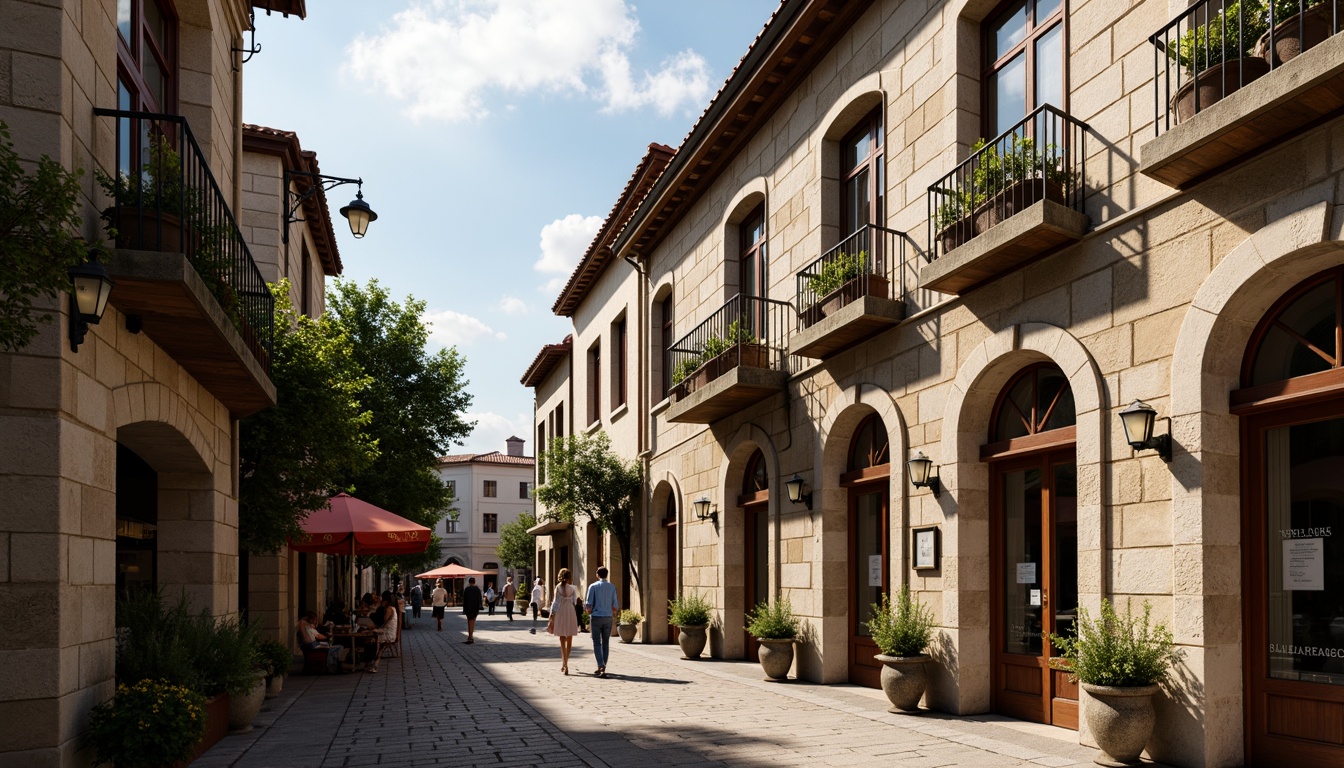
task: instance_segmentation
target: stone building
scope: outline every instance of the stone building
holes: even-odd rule
[[[43,3],[6,0],[0,6],[0,114],[23,161],[49,156],[81,176],[83,235],[89,242],[106,237],[101,213],[119,230],[105,265],[115,283],[100,323],[83,327],[66,294],[45,307],[54,317],[33,342],[15,353],[0,353],[0,495],[7,503],[0,524],[0,598],[13,615],[33,614],[1,643],[12,666],[1,700],[0,765],[85,766],[93,759],[82,738],[89,710],[113,694],[115,650],[114,601],[118,586],[156,585],[220,617],[239,611],[237,456],[240,419],[274,404],[276,393],[268,374],[273,304],[251,246],[259,238],[239,228],[246,195],[240,55],[252,8],[305,16],[304,0],[105,0]],[[120,192],[106,191],[95,173],[120,182]]]
[[[1341,2],[1275,4],[1277,27],[1250,19],[1237,75],[1218,76],[1228,37],[1216,61],[1190,53],[1204,26],[1224,28],[1221,2],[996,0],[945,2],[784,0],[661,172],[598,236],[555,308],[575,320],[573,342],[543,349],[523,380],[536,390],[538,435],[605,428],[626,457],[642,461],[649,483],[636,534],[646,643],[669,639],[659,612],[670,596],[699,591],[715,604],[714,657],[752,657],[743,615],[760,601],[788,598],[806,626],[793,673],[811,681],[875,684],[874,646],[864,626],[871,603],[907,584],[938,621],[926,707],[957,714],[994,712],[1075,729],[1087,696],[1049,665],[1049,634],[1070,632],[1079,607],[1146,602],[1174,632],[1181,658],[1160,694],[1151,757],[1176,766],[1329,765],[1344,760],[1339,713],[1344,710],[1344,547],[1331,531],[1344,522],[1339,464],[1344,457],[1343,182],[1344,36],[1336,34]],[[614,343],[630,345],[629,401],[592,400],[589,377]],[[1126,410],[1155,419],[1155,433],[1127,439],[1120,416]],[[929,458],[934,482],[914,486],[911,459]]]
[[[498,591],[510,573],[497,554],[501,528],[515,521],[520,515],[533,512],[532,493],[536,459],[524,454],[524,439],[511,437],[506,440],[506,452],[446,455],[439,459],[437,469],[440,478],[453,492],[456,517],[448,516],[439,523],[437,532],[440,538],[440,565],[459,564],[485,573],[480,586],[494,585]],[[524,583],[520,576],[514,583]]]

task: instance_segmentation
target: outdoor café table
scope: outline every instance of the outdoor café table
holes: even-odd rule
[[[333,642],[344,646],[350,649],[352,668],[357,670],[368,666],[368,662],[363,660],[363,656],[360,652],[362,648],[372,643],[376,649],[377,643],[377,635],[374,631],[360,629],[355,631],[345,628],[339,628],[333,632],[331,636]]]

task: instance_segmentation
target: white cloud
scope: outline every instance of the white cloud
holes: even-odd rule
[[[562,289],[603,223],[602,217],[596,216],[585,217],[579,214],[570,214],[554,221],[542,228],[540,235],[540,256],[533,266],[535,270],[552,275],[542,290],[547,293],[555,293]]]
[[[503,340],[507,338],[505,333],[494,330],[478,318],[451,310],[429,310],[422,317],[430,326],[430,339],[446,347],[470,344],[479,339],[492,339]]]
[[[521,314],[526,314],[529,306],[522,299],[512,296],[505,295],[497,303],[497,309],[502,312],[512,315]]]
[[[508,437],[515,436],[525,439],[524,451],[525,455],[534,455],[534,446],[531,437],[534,428],[531,414],[521,413],[512,418],[491,412],[470,412],[464,415],[464,420],[476,422],[476,427],[464,443],[466,451],[476,453],[485,453],[493,451],[505,452],[507,447],[505,441]]]
[[[486,95],[514,97],[531,92],[586,94],[603,100],[603,111],[618,112],[650,106],[668,115],[684,104],[698,106],[709,93],[708,67],[704,59],[689,49],[665,61],[659,71],[632,76],[629,55],[640,29],[633,7],[620,0],[421,0],[393,17],[390,25],[371,35],[362,35],[349,45],[348,73],[399,101],[409,102],[406,111],[411,118],[456,121],[484,117],[490,110]]]

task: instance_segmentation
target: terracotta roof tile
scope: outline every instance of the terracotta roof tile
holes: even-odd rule
[[[243,126],[244,151],[263,152],[279,156],[285,169],[321,173],[315,151],[303,150],[295,132],[247,123]],[[303,217],[310,222],[319,222],[318,226],[310,226],[310,231],[325,274],[332,276],[339,276],[343,270],[325,190],[319,188],[317,193],[305,200],[303,206]],[[295,182],[299,189],[306,191],[311,180],[296,176]]]
[[[564,340],[558,344],[544,345],[527,369],[520,381],[524,387],[536,387],[548,376],[558,362],[569,354],[572,347],[573,339],[572,334],[566,336]]]
[[[497,451],[480,454],[459,454],[442,456],[438,460],[439,465],[466,464],[477,463],[522,466],[535,466],[535,458],[528,456],[510,456]]]

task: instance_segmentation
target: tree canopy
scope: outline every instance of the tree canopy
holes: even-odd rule
[[[568,522],[584,518],[604,532],[610,532],[620,548],[624,573],[638,586],[638,574],[630,556],[634,514],[642,492],[642,474],[637,463],[625,461],[611,449],[609,437],[602,431],[592,436],[578,434],[557,438],[541,458],[544,467],[546,482],[535,490],[535,498],[547,508],[543,517]]]
[[[516,519],[500,528],[500,542],[497,548],[497,554],[503,566],[507,568],[532,568],[535,557],[535,538],[526,531],[536,524],[536,519],[532,514],[524,513]]]

